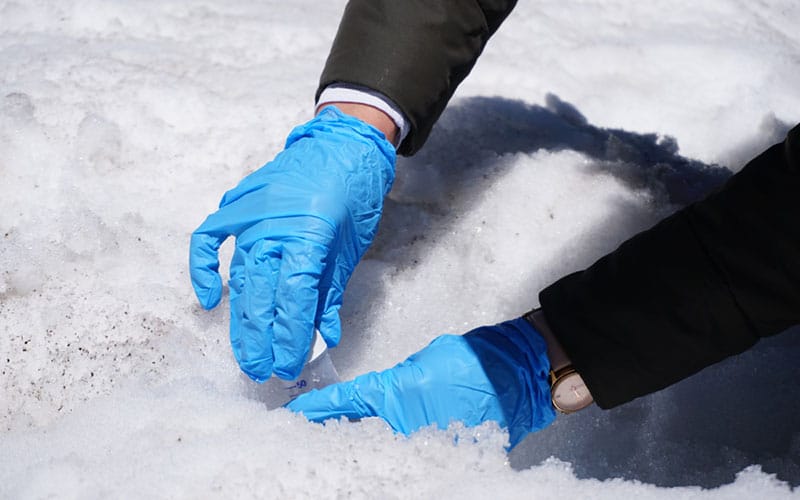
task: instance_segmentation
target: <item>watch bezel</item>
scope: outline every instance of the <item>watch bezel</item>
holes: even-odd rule
[[[561,408],[557,402],[555,394],[557,387],[572,376],[578,377],[585,387],[585,382],[575,368],[571,364],[554,371],[550,370],[550,378],[551,400],[553,405],[556,410],[564,414],[570,414],[584,409],[593,403],[593,398],[587,387],[587,399],[581,403],[579,407],[572,409]]]

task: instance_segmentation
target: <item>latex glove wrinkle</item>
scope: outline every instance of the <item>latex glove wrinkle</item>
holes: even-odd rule
[[[294,129],[288,137],[285,148],[275,159],[248,176],[223,196],[218,209],[193,233],[190,248],[190,270],[193,287],[200,302],[207,309],[215,307],[222,298],[222,280],[219,274],[218,249],[229,236],[237,237],[230,270],[231,346],[241,369],[252,379],[261,382],[275,374],[286,380],[298,377],[308,354],[315,327],[319,329],[329,347],[338,344],[342,332],[338,314],[344,290],[354,268],[374,238],[383,207],[383,199],[394,181],[395,149],[377,129],[330,106],[308,123]]]
[[[555,419],[556,413],[552,405],[548,378],[549,366],[544,339],[526,320],[519,318],[496,325],[478,328],[462,336],[444,335],[433,340],[427,347],[390,369],[361,375],[350,381],[334,385],[302,395],[287,405],[290,410],[303,413],[310,420],[320,422],[333,418],[381,417],[396,431],[407,435],[425,426],[434,425],[444,429],[453,421],[460,421],[470,427],[491,420],[508,429],[511,448],[515,446],[529,433],[544,428]]]

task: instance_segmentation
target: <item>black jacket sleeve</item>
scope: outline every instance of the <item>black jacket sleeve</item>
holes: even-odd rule
[[[410,131],[398,151],[405,155],[413,154],[422,147],[436,121],[459,84],[471,70],[487,41],[514,7],[516,0],[351,0],[346,8],[320,80],[317,97],[325,87],[333,83],[355,84],[379,91],[393,101],[410,121]]]
[[[722,359],[748,349],[761,337],[777,334],[800,322],[800,125],[791,130],[786,139],[755,158],[718,191],[702,201],[685,208],[629,240],[584,271],[568,275],[539,293],[544,316],[581,374],[600,407],[609,408],[670,385]]]

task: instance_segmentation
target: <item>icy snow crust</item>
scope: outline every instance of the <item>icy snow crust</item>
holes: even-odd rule
[[[189,234],[214,207],[224,191],[277,153],[292,126],[309,119],[316,82],[343,7],[344,1],[38,1],[0,2],[0,426],[0,497],[5,498],[210,498],[255,497],[290,498],[367,497],[548,498],[565,494],[581,498],[799,498],[800,466],[798,331],[788,332],[665,391],[608,412],[595,409],[558,420],[552,427],[527,439],[509,456],[502,449],[507,436],[492,424],[476,429],[423,430],[409,439],[393,435],[380,420],[316,425],[284,410],[267,412],[236,368],[227,343],[227,306],[206,313],[195,302],[186,272]],[[457,333],[519,315],[537,303],[537,291],[558,277],[587,265],[631,235],[720,183],[747,158],[777,140],[800,118],[800,5],[796,1],[522,1],[451,104],[422,155],[402,160],[377,241],[351,281],[343,312],[345,338],[332,357],[343,377],[389,366],[443,332]]]

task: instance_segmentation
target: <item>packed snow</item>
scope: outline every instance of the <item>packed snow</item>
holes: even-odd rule
[[[0,498],[439,498],[704,498],[799,498],[800,472],[800,332],[794,328],[666,390],[607,412],[594,408],[559,420],[506,454],[507,435],[491,423],[477,428],[425,429],[408,438],[394,435],[380,419],[314,424],[283,409],[267,411],[250,381],[240,375],[228,345],[228,305],[206,312],[195,302],[187,271],[189,234],[215,207],[223,192],[278,153],[291,127],[310,119],[317,80],[344,6],[344,1],[177,1],[32,0],[0,4]],[[564,274],[586,266],[630,236],[716,186],[800,120],[800,5],[795,1],[588,0],[572,2],[547,0],[521,3],[494,38],[418,156],[401,160],[377,239],[350,282],[343,309],[344,341],[330,355],[343,378],[390,366],[443,332],[455,333],[518,316],[538,303],[537,291]]]

